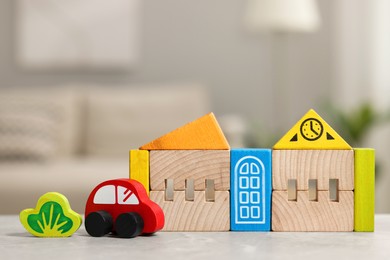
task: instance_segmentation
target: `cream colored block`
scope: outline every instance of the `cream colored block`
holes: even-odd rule
[[[339,191],[339,202],[329,200],[329,191],[318,191],[318,201],[309,201],[308,191],[298,191],[297,196],[297,201],[288,201],[287,196],[287,191],[274,191],[272,197],[272,230],[275,231],[333,231],[337,232],[344,231],[353,231],[354,227],[354,196],[353,191]]]
[[[230,227],[229,200],[229,191],[215,191],[215,201],[209,202],[205,200],[205,191],[194,191],[194,201],[185,201],[185,191],[175,191],[173,201],[165,201],[164,191],[151,191],[150,196],[151,200],[155,201],[163,210],[165,215],[165,225],[163,231],[229,231]]]
[[[225,191],[230,189],[230,150],[154,150],[150,152],[150,180],[151,190],[157,191],[157,190],[161,191],[165,189],[165,179],[173,179],[174,183],[174,190],[185,190],[185,179],[194,179],[194,186],[195,190],[205,190],[205,185],[206,179],[210,179],[214,180],[214,189],[218,191],[224,190]]]
[[[308,190],[308,185],[309,179],[317,179],[317,186],[318,190],[329,190],[329,179],[339,179],[339,190],[354,190],[354,150],[273,150],[273,157],[272,161],[273,165],[273,183],[272,181],[273,190],[287,190],[288,185],[287,184],[289,179],[297,179],[297,190]]]

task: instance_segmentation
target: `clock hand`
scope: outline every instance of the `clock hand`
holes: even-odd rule
[[[313,122],[311,120],[310,123],[310,127],[311,131],[317,135],[318,135],[320,134],[316,131],[315,130],[313,126]]]

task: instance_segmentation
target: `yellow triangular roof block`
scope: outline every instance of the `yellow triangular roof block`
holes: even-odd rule
[[[341,150],[352,149],[352,147],[329,125],[312,109],[311,109],[277,142],[273,148],[277,150],[286,149],[294,150],[299,149],[306,150],[317,150],[321,149],[336,150]]]
[[[228,150],[230,147],[215,117],[213,113],[210,113],[171,132],[166,134],[151,142],[140,147],[143,150]]]

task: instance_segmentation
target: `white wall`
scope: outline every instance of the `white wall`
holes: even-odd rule
[[[15,1],[5,0],[0,2],[0,86],[57,85],[77,82],[96,83],[111,85],[151,82],[194,82],[206,85],[211,91],[215,114],[236,113],[261,122],[265,125],[272,126],[279,120],[287,128],[310,107],[316,107],[320,98],[329,96],[331,52],[329,43],[330,27],[329,16],[331,4],[324,0],[320,1],[321,13],[323,20],[321,30],[316,33],[307,35],[286,35],[283,43],[285,51],[286,73],[285,79],[288,96],[288,103],[282,103],[273,90],[272,73],[274,58],[272,52],[274,42],[269,36],[248,34],[244,29],[242,23],[245,4],[244,0],[171,0],[159,1],[143,0],[142,14],[141,57],[138,66],[124,71],[24,71],[15,64],[15,23],[17,11]],[[276,118],[273,112],[278,107],[287,114],[284,119]]]
[[[352,107],[361,100],[369,97],[383,107],[390,103],[389,84],[390,42],[388,28],[390,15],[385,12],[390,9],[386,0],[367,1],[363,0],[318,0],[322,23],[319,31],[311,34],[287,34],[280,37],[272,37],[265,35],[250,35],[244,29],[242,24],[245,0],[166,0],[162,1],[142,0],[142,25],[140,39],[142,47],[138,66],[124,71],[24,71],[15,64],[15,26],[17,10],[13,0],[0,1],[0,87],[11,87],[45,85],[59,85],[71,83],[97,83],[109,86],[120,85],[141,85],[137,83],[186,82],[194,82],[203,84],[208,87],[212,96],[213,110],[217,115],[232,113],[241,115],[270,127],[279,126],[285,131],[310,108],[318,108],[324,98],[330,98],[346,108]],[[389,129],[380,129],[381,132],[372,143],[378,146],[378,155],[383,161],[387,161],[387,147],[389,143]],[[281,77],[285,91],[285,98],[275,95],[275,78]],[[390,204],[386,199],[378,202],[384,210],[390,210]],[[280,58],[282,69],[274,64],[276,56]],[[381,185],[385,187],[390,184],[390,175],[386,176],[388,182],[382,181]],[[281,51],[275,54],[275,48]]]
[[[333,94],[333,100],[346,109],[350,109],[364,101],[371,101],[377,110],[383,113],[390,110],[390,76],[389,72],[390,64],[390,2],[385,0],[366,1],[362,0],[343,0],[334,2],[335,23],[334,30],[333,45],[335,56],[333,63],[333,85],[335,90]],[[382,168],[376,184],[376,212],[390,212],[389,190],[390,180],[390,167],[388,149],[390,145],[390,127],[385,125],[376,127],[365,142],[365,146],[376,148],[376,158]]]

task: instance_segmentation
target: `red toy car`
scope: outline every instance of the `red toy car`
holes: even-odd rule
[[[115,233],[120,237],[128,238],[143,234],[150,234],[162,229],[164,225],[164,213],[158,204],[150,200],[142,184],[137,181],[128,179],[116,179],[103,182],[96,187],[90,194],[86,205],[85,214],[85,228],[89,235],[96,237],[103,236],[111,232]]]

